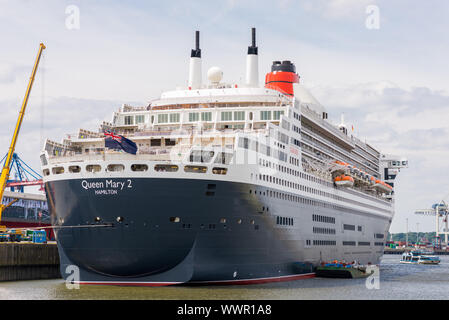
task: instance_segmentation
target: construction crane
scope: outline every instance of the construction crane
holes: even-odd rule
[[[10,166],[10,179],[7,181],[6,188],[8,188],[12,191],[24,192],[24,186],[41,186],[40,190],[44,190],[42,176],[21,159],[18,154],[14,153],[12,159]],[[5,155],[1,161],[0,159],[0,163],[3,167],[7,155]]]
[[[47,47],[41,42],[38,53],[32,72],[25,95],[19,115],[15,128],[11,142],[1,174],[0,179],[0,200],[2,200],[5,189],[9,178],[11,161],[12,161],[16,144],[18,137],[21,125],[24,117],[26,108],[33,84],[39,63],[43,50]],[[0,223],[3,211],[17,201],[17,199],[15,199],[6,205],[0,204]],[[0,226],[0,231],[2,228],[2,226]]]

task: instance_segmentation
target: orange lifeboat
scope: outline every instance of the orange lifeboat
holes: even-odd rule
[[[345,175],[340,175],[335,178],[334,181],[337,186],[348,187],[352,187],[354,184],[354,180],[352,177]]]
[[[376,180],[374,186],[375,188],[384,193],[388,193],[392,192],[392,187],[386,183],[380,180]]]

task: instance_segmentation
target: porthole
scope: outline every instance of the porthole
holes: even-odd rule
[[[107,171],[112,172],[119,172],[124,171],[125,168],[123,164],[109,164],[107,167]]]
[[[52,173],[55,174],[63,174],[64,172],[64,167],[55,167],[53,168],[52,169]]]
[[[132,164],[131,166],[131,170],[133,171],[144,172],[142,171],[147,171],[148,169],[148,165],[144,164]]]
[[[81,171],[81,167],[79,166],[69,166],[69,172],[74,173],[79,173]]]
[[[99,172],[101,170],[101,166],[99,165],[87,165],[86,167],[86,171],[89,172]]]

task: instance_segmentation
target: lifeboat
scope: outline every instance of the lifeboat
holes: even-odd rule
[[[348,187],[352,187],[354,184],[354,180],[352,177],[345,175],[340,175],[335,178],[334,181],[337,186]]]
[[[392,192],[392,187],[386,183],[380,180],[375,180],[374,188],[375,188],[382,192],[387,193],[388,193]]]

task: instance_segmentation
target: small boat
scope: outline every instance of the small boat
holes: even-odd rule
[[[339,262],[334,262],[332,263],[322,263],[320,266],[316,267],[315,273],[316,277],[331,278],[365,278],[371,275],[375,271],[367,272],[367,267],[354,264],[347,264]]]
[[[414,250],[412,251],[403,253],[400,263],[413,264],[428,264],[435,265],[440,263],[440,260],[438,256],[433,255],[433,253],[419,250]]]
[[[345,175],[340,175],[335,178],[334,181],[337,186],[348,187],[352,187],[354,184],[354,180],[352,177]]]

